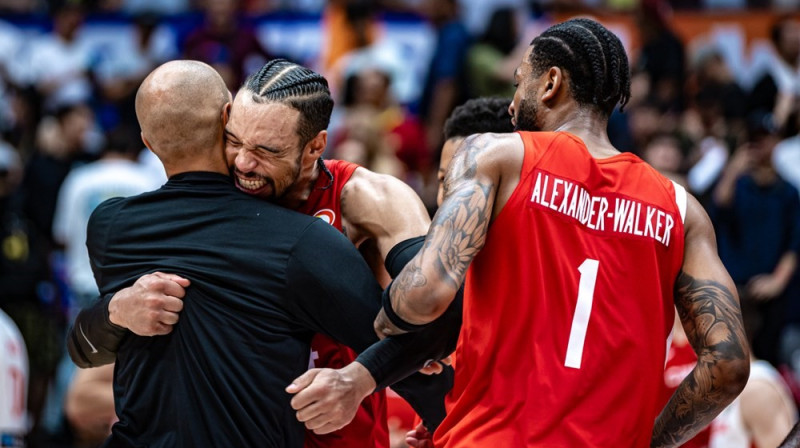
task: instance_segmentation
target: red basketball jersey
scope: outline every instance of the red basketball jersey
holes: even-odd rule
[[[456,354],[458,359],[454,388],[447,402],[448,414],[434,436],[436,448],[471,447],[544,447],[551,448],[602,447],[606,448],[649,447],[653,425],[659,409],[668,336],[673,323],[673,286],[682,263],[684,235],[682,219],[686,196],[681,188],[676,200],[676,186],[638,158],[628,153],[601,160],[594,159],[579,138],[567,133],[520,133],[526,149],[519,184],[489,229],[485,246],[470,265],[465,282],[464,317]]]
[[[356,446],[370,448],[389,448],[387,417],[386,394],[384,390],[369,396],[363,401],[352,422],[340,430],[330,434],[318,435],[310,431],[306,431],[305,448],[343,448]],[[333,176],[333,181],[325,173],[321,173],[309,198],[297,211],[321,218],[342,232],[342,221],[340,209],[341,190],[359,166],[348,162],[335,160],[325,160],[324,163]],[[309,368],[322,367],[338,369],[347,365],[356,359],[357,355],[352,349],[336,342],[325,335],[317,334],[312,340]]]

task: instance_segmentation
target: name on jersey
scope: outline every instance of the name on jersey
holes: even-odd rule
[[[633,199],[616,196],[593,195],[578,183],[538,170],[530,200],[532,204],[551,210],[573,219],[582,225],[592,230],[651,238],[669,248],[670,236],[676,221],[671,214],[649,204]]]

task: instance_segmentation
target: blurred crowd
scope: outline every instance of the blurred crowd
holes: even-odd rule
[[[133,104],[138,85],[153,68],[172,58],[198,59],[215,66],[234,92],[245,77],[272,57],[288,57],[326,75],[336,100],[326,157],[352,160],[375,171],[394,175],[411,185],[433,213],[436,207],[436,175],[444,125],[454,107],[473,97],[512,97],[513,73],[532,37],[556,20],[553,12],[579,8],[582,12],[625,11],[633,20],[638,47],[630,53],[634,75],[631,102],[613,115],[608,130],[617,149],[633,152],[695,195],[708,211],[715,227],[720,255],[738,287],[744,312],[753,318],[753,354],[781,369],[790,385],[799,384],[793,373],[800,372],[800,277],[797,270],[800,233],[800,17],[778,14],[758,54],[749,54],[741,36],[719,33],[699,43],[684,42],[670,26],[670,8],[798,8],[797,0],[677,0],[670,4],[652,0],[455,1],[277,0],[100,0],[86,1],[0,0],[0,189],[0,308],[13,319],[24,337],[29,359],[28,424],[31,429],[30,446],[79,446],[83,434],[72,427],[63,405],[74,370],[64,354],[64,334],[75,311],[97,294],[84,246],[86,221],[94,207],[107,198],[155,189],[166,180],[162,167],[140,142]],[[258,26],[262,17],[279,24],[286,13],[289,20],[311,21],[318,30],[317,51],[298,57],[288,46],[270,47],[269,41],[302,41],[304,37]],[[409,51],[386,36],[387,23],[399,23],[424,37],[422,50]],[[94,23],[93,34],[116,33],[113,40],[86,40],[87,23]]]

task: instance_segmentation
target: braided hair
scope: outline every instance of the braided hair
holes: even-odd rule
[[[327,129],[333,108],[333,101],[328,86],[327,80],[321,75],[307,68],[284,59],[276,59],[268,62],[258,71],[247,78],[242,88],[252,92],[254,101],[258,103],[281,103],[300,111],[300,117],[297,128],[297,132],[303,145],[307,143],[321,131]]]
[[[569,85],[575,99],[580,105],[592,107],[609,116],[618,103],[623,108],[630,98],[630,73],[628,59],[620,40],[604,26],[590,19],[578,18],[554,25],[531,42],[534,47],[530,60],[535,76],[539,76],[551,67],[556,66],[569,73]]]

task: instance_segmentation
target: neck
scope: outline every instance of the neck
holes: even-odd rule
[[[297,209],[308,200],[321,173],[318,163],[315,159],[312,165],[301,170],[301,173],[291,189],[279,202],[284,206],[291,209]]]
[[[591,155],[596,158],[603,158],[613,156],[620,152],[611,144],[607,133],[608,119],[598,112],[591,111],[581,108],[573,108],[556,118],[550,126],[542,127],[545,129],[551,129],[556,132],[562,131],[570,133],[580,138],[585,144]]]
[[[174,160],[158,155],[164,166],[167,177],[171,177],[178,174],[189,172],[212,172],[227,175],[231,175],[221,147],[217,146],[212,149],[204,153],[197,151],[193,152],[193,157],[189,158],[177,158]]]

